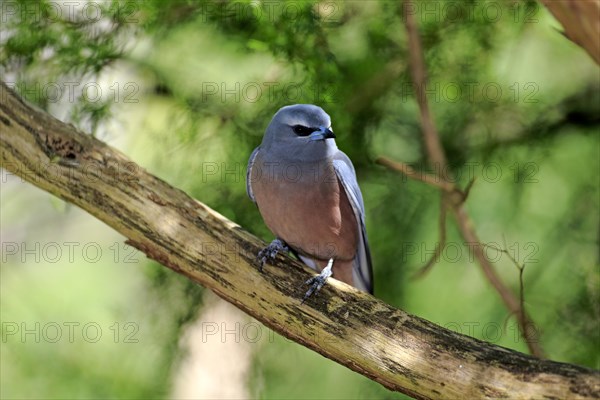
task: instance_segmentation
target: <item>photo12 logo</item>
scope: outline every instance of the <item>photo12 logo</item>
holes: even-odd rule
[[[72,264],[79,263],[113,263],[138,264],[143,258],[143,254],[134,247],[122,242],[100,243],[92,241],[88,242],[72,242],[68,241],[62,242],[11,242],[7,241],[1,243],[2,254],[1,259],[3,264],[8,263],[34,264],[47,263],[51,264],[64,263]],[[239,244],[235,244],[207,241],[199,241],[193,244],[200,255],[199,261],[203,262],[207,260],[221,260],[225,262],[237,262],[244,254],[249,257],[248,250]]]
[[[467,82],[428,82],[423,89],[424,94],[429,102],[440,103],[444,102],[455,103],[463,100],[472,103],[477,102],[498,103],[502,101],[509,102],[534,104],[539,102],[537,96],[540,90],[539,85],[535,82],[514,82],[509,85],[491,81],[487,82],[465,81]],[[421,93],[415,89],[415,84],[407,82],[403,82],[401,86],[401,100],[405,102],[412,98],[415,92]]]
[[[97,22],[104,19],[108,19],[112,20],[116,19],[124,23],[138,23],[137,13],[140,11],[140,4],[136,1],[31,1],[17,1],[5,0],[0,3],[0,23],[6,24],[12,19],[24,20],[34,23],[56,23],[65,21],[89,24]]]
[[[200,326],[201,330],[201,342],[205,344],[234,342],[239,343],[244,342],[253,344],[262,341],[269,343],[275,342],[276,334],[274,331],[255,321],[241,322],[209,321],[203,321]],[[319,340],[323,342],[338,342],[340,339],[326,331],[316,330],[312,327],[303,327],[296,333],[302,337],[311,338],[311,340]],[[281,338],[290,343],[294,343],[295,341],[282,336]]]
[[[261,82],[257,81],[243,82],[212,82],[208,81],[201,84],[201,98],[203,102],[211,101],[225,103],[255,103],[260,101],[294,103],[302,102],[317,103],[334,103],[339,101],[335,86],[331,85],[312,85],[304,83],[292,82],[283,83],[277,82]]]
[[[134,322],[114,322],[110,324],[102,324],[93,321],[83,322],[66,321],[60,322],[27,322],[3,321],[1,325],[2,339],[2,343],[11,343],[15,342],[22,343],[74,343],[78,341],[89,343],[98,343],[103,337],[107,340],[111,340],[115,343],[125,343],[129,344],[140,343],[137,335],[139,331],[139,325]]]
[[[74,103],[83,98],[87,103],[96,103],[102,101],[117,103],[139,103],[138,94],[140,90],[139,85],[135,82],[114,82],[106,84],[102,84],[92,81],[88,82],[66,81],[59,82],[35,83],[19,82],[6,82],[6,85],[31,101],[38,102],[56,103],[63,102]]]
[[[439,23],[461,23],[478,21],[488,23],[507,22],[531,24],[539,22],[537,15],[539,11],[539,5],[534,2],[496,1],[448,1],[444,0],[430,1],[411,0],[404,3],[403,11],[404,9],[403,19],[409,14],[412,15],[422,24],[434,22]]]
[[[457,333],[464,334],[473,337],[478,337],[484,340],[495,344],[505,338],[510,341],[516,343],[523,342],[524,340],[521,330],[518,324],[510,324],[491,321],[486,322],[470,321],[464,321],[462,322],[447,322],[440,325],[447,329],[451,330]],[[539,341],[541,331],[536,325],[530,323],[526,325],[527,334],[529,339],[535,342]]]
[[[491,262],[496,263],[502,260],[509,261],[516,260],[521,264],[534,264],[540,262],[536,256],[539,252],[540,248],[536,242],[530,241],[523,243],[514,242],[507,245],[505,249],[503,244],[497,242],[477,243],[472,243],[454,242],[450,241],[445,243],[439,256],[440,260],[448,263],[471,262],[475,262],[474,251],[475,247],[481,246],[485,257]],[[420,263],[425,263],[435,254],[439,243],[414,242],[403,242],[401,246],[402,261],[405,262],[410,260]]]
[[[321,1],[315,4],[301,0],[299,1],[289,0],[285,1],[275,0],[265,0],[261,1],[242,2],[222,1],[210,1],[200,2],[196,13],[201,16],[203,22],[208,22],[212,20],[226,20],[238,23],[245,23],[252,21],[259,23],[274,23],[279,21],[296,22],[309,19],[318,20],[324,23],[340,22],[342,15],[342,2],[334,1]]]
[[[77,262],[96,263],[103,261],[117,263],[140,263],[140,252],[133,247],[121,242],[115,242],[109,245],[102,245],[97,242],[41,242],[1,242],[2,254],[2,263],[12,262],[29,263],[48,263],[52,264],[61,263],[68,263],[72,264]]]
[[[459,166],[443,165],[435,162],[431,167],[434,173],[428,175],[438,183],[442,183],[442,177],[447,180],[453,183],[468,182],[474,179],[481,180],[486,183],[496,183],[504,179],[510,179],[516,184],[520,184],[539,183],[538,175],[540,168],[538,164],[532,161],[518,162],[514,162],[511,164],[505,164],[493,161],[486,162],[472,161],[468,161]],[[424,177],[426,171],[430,168],[428,164],[416,164],[410,166],[416,171],[416,175],[422,174]],[[413,179],[402,173],[401,178],[404,183]]]

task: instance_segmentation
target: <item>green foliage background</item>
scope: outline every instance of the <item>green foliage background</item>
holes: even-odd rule
[[[453,224],[449,223],[448,247],[434,269],[423,280],[410,279],[429,257],[436,244],[439,196],[435,189],[388,171],[373,162],[381,154],[429,172],[421,140],[420,121],[409,78],[406,39],[399,3],[391,1],[253,2],[147,1],[94,2],[97,20],[80,7],[61,14],[48,14],[55,2],[3,2],[0,50],[1,77],[30,101],[121,149],[136,162],[268,241],[273,239],[254,205],[246,198],[244,180],[247,157],[260,140],[270,118],[279,107],[293,103],[318,103],[331,115],[339,147],[353,159],[366,203],[367,226],[375,268],[375,293],[380,299],[449,328],[525,352],[514,321],[470,257]],[[558,23],[536,2],[460,1],[449,4],[438,0],[415,3],[429,75],[429,100],[450,164],[461,185],[476,177],[467,205],[483,242],[508,249],[525,267],[525,300],[548,358],[600,368],[599,181],[600,76],[598,68],[586,53],[561,35]],[[122,239],[91,217],[17,180],[2,176],[1,210],[3,251],[1,289],[2,351],[0,355],[1,398],[152,398],[169,397],[179,362],[186,357],[178,340],[202,306],[203,290],[135,253],[133,265],[126,260]],[[252,372],[244,383],[254,398],[399,398],[379,385],[293,343],[276,337],[253,346]],[[60,340],[56,343],[10,333],[11,328],[59,321],[97,322],[105,332],[98,342]],[[34,249],[56,242],[97,243],[107,256],[94,263],[80,257],[51,262],[23,253],[8,255],[8,242]],[[517,292],[519,272],[509,258],[490,249],[488,253],[505,282]],[[126,321],[135,321],[137,344],[122,341]],[[73,99],[64,90],[66,82],[78,82]],[[88,83],[98,84],[103,95],[81,89]]]

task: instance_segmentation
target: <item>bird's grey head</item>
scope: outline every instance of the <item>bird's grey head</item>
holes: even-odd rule
[[[328,114],[320,107],[308,104],[298,104],[283,107],[275,114],[264,135],[261,147],[268,154],[274,157],[292,160],[309,161],[317,161],[332,156],[337,149],[334,139],[334,135],[331,126],[331,120]]]

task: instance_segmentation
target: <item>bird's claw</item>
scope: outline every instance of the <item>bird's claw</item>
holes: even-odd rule
[[[317,293],[323,286],[328,278],[332,276],[332,271],[333,259],[330,259],[326,267],[322,270],[320,274],[307,280],[304,285],[310,285],[309,289],[304,296],[301,304],[303,304],[313,293]]]
[[[268,246],[261,250],[258,254],[258,259],[260,263],[260,267],[259,268],[262,273],[262,271],[265,263],[270,260],[273,260],[279,252],[288,252],[289,248],[283,241],[279,239],[274,239]]]

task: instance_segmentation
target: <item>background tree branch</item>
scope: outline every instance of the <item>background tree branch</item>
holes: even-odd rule
[[[417,102],[420,110],[422,128],[422,132],[429,163],[433,169],[439,171],[439,180],[445,183],[434,185],[442,188],[441,218],[445,218],[445,207],[449,207],[456,219],[461,235],[480,266],[486,278],[498,293],[510,313],[516,315],[520,331],[531,353],[538,357],[544,357],[544,352],[538,340],[532,333],[533,322],[517,297],[502,281],[486,256],[472,221],[464,206],[464,202],[472,183],[472,181],[464,192],[458,189],[452,184],[455,180],[449,167],[437,130],[434,120],[430,111],[426,95],[427,74],[417,25],[413,13],[409,12],[410,2],[406,0],[403,4],[403,12],[408,39],[410,59],[410,70]],[[405,172],[398,163],[393,163],[383,158],[379,158],[378,162],[398,171]],[[425,267],[423,271],[428,271],[437,259],[435,255]],[[436,250],[440,254],[442,248],[442,239]],[[445,232],[440,232],[440,238],[445,238]],[[445,224],[441,223],[439,228],[445,230]]]
[[[275,265],[267,265],[264,273],[258,272],[254,256],[264,244],[234,223],[143,169],[110,146],[26,104],[2,82],[0,88],[0,166],[38,187],[82,208],[126,236],[129,243],[156,261],[206,287],[281,334],[389,388],[417,398],[497,397],[522,398],[597,398],[600,394],[600,373],[578,366],[538,359],[453,332],[394,308],[373,297],[333,280],[317,295],[301,306],[300,302],[304,289],[300,285],[312,272],[297,262],[279,256]]]
[[[597,64],[600,64],[600,0],[587,0],[583,1],[569,0],[540,0],[556,19],[560,22],[564,29],[564,35],[573,42],[584,49]]]

